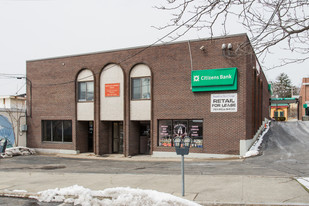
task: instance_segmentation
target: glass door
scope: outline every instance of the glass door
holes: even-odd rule
[[[88,124],[88,152],[93,152],[93,123],[91,120]]]
[[[123,152],[123,123],[121,122],[113,122],[113,134],[112,139],[113,137],[113,143],[112,147],[113,149],[113,153],[117,153],[122,154]]]

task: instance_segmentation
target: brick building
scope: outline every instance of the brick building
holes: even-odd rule
[[[304,121],[309,121],[309,78],[307,77],[306,77],[302,79],[301,89],[300,91],[300,95],[299,102],[300,100],[299,109],[299,119],[306,120]]]
[[[149,154],[167,156],[176,152],[173,146],[173,137],[176,135],[192,137],[192,146],[189,154],[203,155],[212,154],[223,154],[236,155],[243,154],[252,142],[253,137],[264,119],[268,117],[269,109],[269,98],[268,83],[255,55],[246,34],[235,35],[201,40],[196,40],[146,47],[142,47],[38,60],[27,61],[27,78],[31,83],[31,95],[27,95],[32,114],[31,118],[27,118],[28,130],[28,146],[40,150],[62,152],[92,152],[100,154],[122,153],[126,156],[140,154]]]

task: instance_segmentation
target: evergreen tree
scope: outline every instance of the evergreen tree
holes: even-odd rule
[[[271,82],[273,93],[273,97],[284,98],[290,98],[292,94],[291,95],[291,90],[293,86],[291,85],[291,81],[286,73],[282,73],[277,77],[275,82]]]

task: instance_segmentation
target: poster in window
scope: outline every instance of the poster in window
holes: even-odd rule
[[[173,140],[172,133],[172,120],[160,120],[159,123],[159,146],[170,147],[172,146],[172,138]]]
[[[105,84],[105,97],[119,97],[120,95],[120,83],[114,83],[110,84]]]
[[[203,148],[203,120],[189,120],[189,132],[191,139],[191,147]]]

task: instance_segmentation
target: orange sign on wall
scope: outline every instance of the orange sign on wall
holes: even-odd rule
[[[105,84],[105,97],[113,97],[120,96],[120,83],[114,83],[110,84]]]

